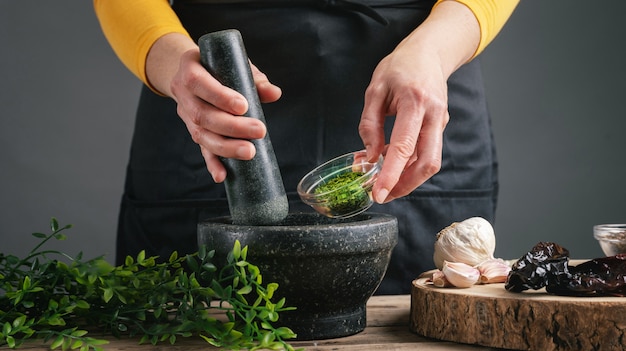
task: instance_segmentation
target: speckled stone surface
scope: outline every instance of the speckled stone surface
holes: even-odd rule
[[[386,214],[366,213],[344,220],[331,219],[317,214],[308,213],[304,214],[289,214],[279,225],[267,226],[250,226],[234,225],[228,216],[200,222],[198,226],[198,243],[216,251],[215,262],[218,266],[224,262],[235,241],[239,240],[243,246],[248,246],[248,260],[260,268],[264,284],[275,282],[280,284],[275,296],[285,297],[287,306],[295,306],[298,310],[281,313],[277,325],[290,327],[297,333],[299,340],[326,339],[351,335],[362,331],[366,325],[366,303],[381,282],[388,265],[392,250],[398,239],[396,218]]]
[[[250,161],[221,158],[227,172],[225,183],[231,216],[234,223],[245,225],[265,225],[278,223],[286,217],[289,211],[289,207],[282,179],[271,142],[268,133],[264,138],[251,140],[256,149],[256,156]],[[265,123],[265,118],[251,72],[247,55],[240,32],[236,30],[225,30],[204,35],[198,41],[203,66],[221,83],[241,93],[248,100],[249,108],[244,116],[256,118]]]

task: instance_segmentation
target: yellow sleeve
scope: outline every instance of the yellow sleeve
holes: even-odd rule
[[[116,54],[127,68],[147,85],[149,86],[146,74],[146,60],[149,50],[157,39],[168,33],[180,33],[189,35],[172,9],[168,0],[93,0],[95,12],[105,36]]]
[[[128,69],[146,84],[149,85],[145,70],[147,54],[156,40],[167,33],[180,33],[189,35],[170,6],[168,0],[93,0],[95,12],[105,36],[116,54]],[[507,21],[517,4],[520,0],[453,0],[465,5],[473,12],[477,19],[481,30],[481,37],[479,45],[473,57],[477,56],[490,43]],[[447,0],[438,0],[437,4]]]
[[[496,36],[505,24],[511,15],[513,11],[519,2],[519,0],[452,0],[463,4],[471,10],[475,16],[480,26],[481,36],[478,47],[472,58],[481,53]],[[438,0],[433,8],[443,1],[450,1],[448,0]]]

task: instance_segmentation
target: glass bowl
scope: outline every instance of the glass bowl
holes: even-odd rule
[[[606,256],[613,256],[622,253],[626,253],[626,224],[602,224],[593,226],[594,236],[598,241],[602,250]]]
[[[307,204],[321,214],[333,218],[349,218],[365,211],[373,204],[371,191],[381,169],[383,160],[381,155],[375,164],[368,162],[365,150],[361,150],[343,155],[335,158],[322,164],[311,171],[301,179],[297,187],[298,193],[303,202]]]

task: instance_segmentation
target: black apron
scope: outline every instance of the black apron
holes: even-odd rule
[[[223,0],[185,0],[172,4],[183,24],[195,40],[205,33],[232,28],[240,30],[251,61],[284,91],[280,101],[263,105],[267,125],[289,199],[291,212],[313,211],[299,200],[296,191],[297,181],[310,170],[328,159],[363,147],[358,128],[366,88],[376,64],[428,16],[434,0],[416,1],[389,0],[350,2],[343,0],[289,0],[269,1]],[[192,140],[183,122],[177,115],[175,101],[156,95],[144,86],[140,99],[120,216],[117,244],[117,260],[120,264],[126,255],[136,255],[140,250],[166,258],[175,249],[181,254],[197,251],[196,226],[200,220],[229,214],[223,183],[215,184],[210,177],[198,146]],[[444,134],[442,170],[410,195],[384,205],[374,205],[369,211],[394,214],[399,220],[399,240],[386,275],[376,294],[405,294],[410,292],[411,281],[424,271],[434,268],[432,257],[435,236],[439,230],[453,222],[480,215],[493,223],[497,191],[495,151],[478,60],[474,60],[460,68],[449,80],[449,110],[451,118]],[[393,118],[388,118],[385,135],[390,136]]]

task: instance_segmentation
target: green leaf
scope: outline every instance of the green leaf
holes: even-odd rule
[[[71,344],[70,349],[77,349],[81,347],[82,347],[83,343],[84,342],[80,340],[76,340]]]
[[[217,342],[214,338],[209,337],[202,334],[198,335],[208,343],[216,347],[221,347],[222,345],[222,344]]]
[[[16,346],[16,340],[11,336],[7,336],[5,340],[9,348],[15,348]]]
[[[12,327],[10,323],[9,322],[5,322],[3,325],[2,332],[3,335],[7,335],[11,334]]]
[[[216,271],[216,266],[212,263],[209,262],[202,265],[203,270],[210,272],[212,272]]]
[[[169,259],[169,263],[174,263],[178,258],[178,253],[177,251],[173,251],[170,256]]]
[[[153,313],[155,317],[156,318],[158,319],[161,315],[163,311],[162,307],[160,306],[156,308],[155,309]]]
[[[245,295],[250,293],[252,290],[252,286],[248,285],[241,288],[242,289],[237,290],[237,294],[241,295]]]
[[[130,256],[126,256],[125,261],[125,266],[131,266],[134,262],[134,261],[133,257],[129,255]]]
[[[48,310],[52,311],[56,311],[57,310],[59,306],[58,302],[52,299],[50,299],[48,303]]]
[[[6,257],[6,260],[9,265],[15,265],[19,263],[20,263],[20,259],[17,257],[13,255],[10,255]]]
[[[85,330],[76,330],[71,333],[71,336],[76,337],[81,337],[87,334],[88,332]]]
[[[286,302],[286,300],[285,298],[281,298],[275,305],[275,309],[278,310],[282,309],[284,306]]]
[[[187,255],[185,259],[186,262],[188,266],[191,271],[195,272],[199,271],[199,267],[197,261],[194,256],[188,255]]]
[[[31,280],[29,276],[25,276],[22,285],[22,289],[24,290],[28,290],[30,288],[31,284]]]
[[[262,332],[263,337],[262,338],[260,342],[260,345],[263,346],[267,346],[272,342],[275,340],[275,335],[272,333],[268,331],[264,331],[266,332]]]
[[[277,337],[284,339],[289,339],[294,338],[297,336],[296,335],[290,328],[286,327],[280,327],[274,330],[274,332]]]
[[[121,303],[125,304],[129,303],[128,302],[125,296],[123,295],[118,292],[116,292],[116,295],[118,299],[119,299]]]
[[[207,256],[207,250],[205,245],[201,245],[199,248],[198,252],[198,256],[200,260],[204,261]]]
[[[233,251],[232,249],[233,257],[236,259],[234,260],[239,260],[241,256],[241,244],[239,240],[236,240],[234,244]]]
[[[241,252],[241,258],[242,260],[246,260],[247,259],[248,247],[246,244],[245,248],[244,246]]]
[[[62,346],[62,350],[64,351],[69,349],[71,345],[72,339],[68,337],[65,337]]]
[[[273,297],[274,293],[278,288],[278,284],[276,283],[269,283],[266,288],[267,290],[266,295],[268,299],[271,299]]]
[[[50,221],[50,227],[53,232],[54,232],[58,231],[59,227],[59,226],[58,222],[56,218],[52,217]]]
[[[236,340],[236,339],[240,339],[243,335],[243,333],[237,330],[233,329],[232,328],[229,332],[229,336]]]
[[[47,235],[42,233],[32,233],[31,235],[37,238],[38,238],[42,239],[47,237]]]
[[[14,320],[12,324],[12,327],[16,329],[18,329],[22,326],[23,326],[26,321],[26,317],[25,315],[21,315],[14,319]]]
[[[137,262],[138,264],[142,264],[145,259],[146,255],[145,250],[141,250],[137,256]]]
[[[102,288],[103,292],[103,299],[105,303],[108,303],[112,298],[114,294],[113,289],[109,287],[105,288]]]
[[[66,325],[66,323],[64,319],[58,315],[54,315],[54,316],[48,318],[47,323],[52,326],[62,326]]]
[[[55,349],[59,347],[63,344],[64,340],[64,337],[61,335],[59,335],[50,346],[50,349]]]
[[[90,308],[90,304],[87,301],[83,300],[76,300],[75,303],[76,307],[82,309],[88,309]]]

